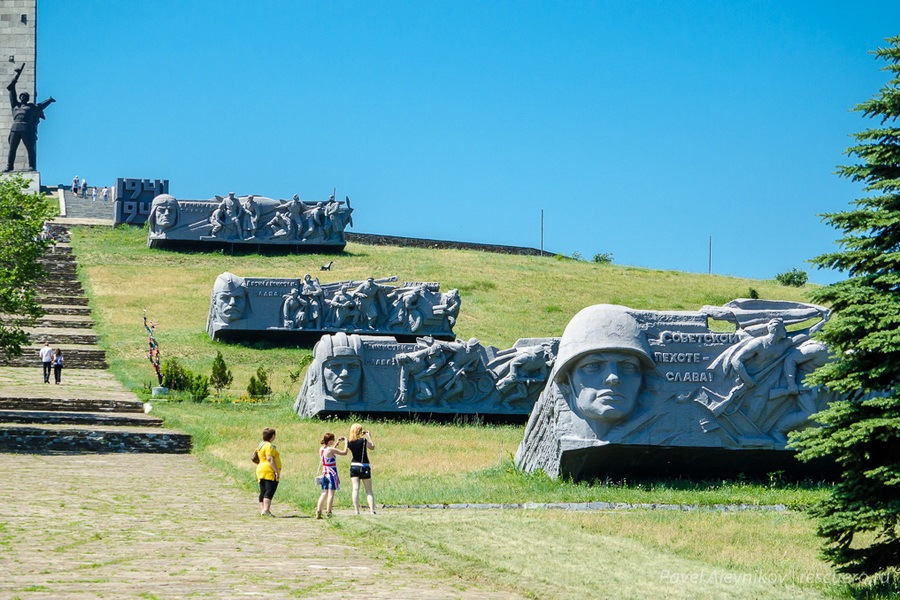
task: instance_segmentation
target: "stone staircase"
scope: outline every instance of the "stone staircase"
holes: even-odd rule
[[[0,361],[0,452],[39,454],[48,453],[102,453],[119,452],[188,453],[192,442],[188,435],[163,428],[161,419],[146,413],[144,404],[132,393],[124,389],[108,371],[105,352],[98,344],[88,303],[77,277],[77,262],[68,243],[68,230],[55,224],[53,232],[59,242],[42,260],[49,277],[37,286],[39,299],[47,313],[28,333],[30,341],[22,356]],[[53,347],[62,349],[65,361],[61,385],[44,384],[37,352],[46,339]]]
[[[115,214],[115,206],[113,201],[103,201],[100,197],[100,192],[103,186],[98,186],[98,199],[92,202],[89,187],[86,198],[82,198],[79,194],[75,194],[70,190],[63,190],[66,207],[66,217],[70,219],[93,219],[113,221]]]

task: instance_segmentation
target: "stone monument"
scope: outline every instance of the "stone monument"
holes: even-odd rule
[[[118,178],[114,190],[115,213],[114,224],[143,225],[147,220],[151,212],[151,206],[153,199],[159,195],[168,194],[169,190],[169,181],[156,179]]]
[[[16,82],[16,102],[19,93],[26,92],[33,99],[36,95],[36,0],[0,0],[0,55],[5,66],[0,67],[0,76],[5,83],[11,82],[16,75],[16,70],[24,63],[26,67]],[[29,170],[28,151],[19,151],[10,170],[18,172],[32,183],[27,190],[33,194],[40,190],[40,172]],[[14,124],[13,112],[14,108],[12,103],[0,103],[0,130],[9,144]],[[10,149],[7,144],[4,155],[8,158]],[[17,149],[22,147],[21,141],[17,141]],[[11,167],[7,164],[4,168]]]
[[[356,414],[393,418],[411,416],[418,418],[443,418],[468,415],[509,422],[523,422],[527,417],[552,367],[556,345],[555,339],[527,339],[517,341],[513,348],[501,351],[493,347],[481,345],[477,339],[445,341],[420,336],[415,343],[399,342],[394,338],[354,335],[341,332],[321,337],[314,349],[314,358],[293,408],[301,416],[345,416]]]
[[[535,405],[516,456],[516,464],[526,471],[543,470],[552,477],[567,476],[576,480],[623,475],[717,475],[760,474],[778,470],[801,473],[804,468],[786,448],[788,432],[810,425],[809,417],[833,398],[832,393],[805,385],[804,376],[828,360],[828,349],[810,337],[830,317],[827,308],[809,304],[755,300],[735,300],[721,307],[705,306],[696,312],[639,311],[616,305],[595,305],[580,311],[565,328],[553,370]],[[722,327],[709,328],[709,318],[721,321]]]
[[[299,342],[317,339],[323,334],[336,332],[407,337],[430,336],[440,339],[453,339],[453,328],[461,306],[457,289],[442,293],[438,282],[406,282],[399,286],[384,285],[397,280],[395,276],[378,279],[370,277],[363,281],[342,281],[323,284],[308,274],[298,279],[243,277],[224,272],[215,282],[209,310],[207,330],[211,338],[218,340],[243,341],[259,340]],[[150,227],[162,231],[175,226],[183,219],[184,206],[169,196],[158,196],[154,201],[154,209],[150,217]],[[243,307],[242,311],[226,310],[222,298],[227,289],[231,297],[240,295]]]
[[[148,246],[164,248],[214,248],[264,250],[278,249],[307,252],[341,252],[346,244],[344,230],[352,224],[352,209],[349,197],[342,201],[335,200],[334,194],[326,201],[303,201],[295,194],[291,200],[278,200],[254,195],[236,196],[233,192],[210,200],[179,200],[167,194],[160,194],[152,200],[148,217],[149,224]],[[170,218],[161,220],[156,217],[159,206],[170,212]]]

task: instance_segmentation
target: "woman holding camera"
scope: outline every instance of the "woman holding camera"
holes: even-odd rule
[[[339,490],[339,480],[336,455],[347,455],[346,438],[342,437],[338,438],[337,442],[345,441],[345,445],[343,450],[336,447],[334,434],[329,432],[324,434],[320,443],[322,447],[320,448],[321,484],[322,491],[316,507],[316,519],[322,519],[323,504],[326,511],[326,516],[331,517],[335,491]]]
[[[374,495],[372,489],[371,470],[368,458],[368,450],[374,450],[375,446],[369,431],[364,431],[360,424],[355,423],[350,427],[349,440],[347,447],[351,453],[350,474],[352,486],[352,501],[356,514],[360,514],[359,497],[360,480],[364,484],[370,514],[375,514],[375,508]]]

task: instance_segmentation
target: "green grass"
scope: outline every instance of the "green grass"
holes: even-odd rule
[[[455,334],[505,348],[521,337],[559,336],[571,316],[587,305],[608,302],[644,309],[695,310],[705,304],[722,304],[755,288],[763,298],[805,301],[806,289],[788,288],[774,282],[672,272],[541,257],[521,257],[474,252],[350,245],[342,256],[229,256],[218,253],[178,253],[146,249],[144,230],[77,227],[72,235],[79,267],[113,371],[125,385],[139,391],[155,379],[145,354],[146,338],[140,318],[145,307],[156,324],[163,357],[178,356],[189,369],[208,374],[218,349],[236,378],[225,398],[205,403],[155,402],[154,413],[193,436],[196,454],[252,494],[255,483],[250,455],[264,426],[276,427],[285,475],[274,508],[310,513],[318,495],[312,480],[316,472],[318,440],[325,431],[345,433],[353,419],[323,421],[298,419],[290,410],[309,349],[214,343],[204,331],[213,279],[224,270],[244,276],[300,277],[307,272],[322,276],[323,282],[395,275],[401,280],[441,281],[442,289],[460,288],[463,303]],[[747,598],[864,597],[830,576],[829,566],[819,558],[814,526],[801,512],[630,511],[574,512],[551,510],[435,510],[385,511],[375,519],[336,516],[328,527],[386,561],[422,561],[441,565],[446,572],[532,597],[594,597]],[[511,461],[525,427],[386,421],[368,424],[378,445],[372,454],[377,502],[396,505],[420,504],[556,502],[613,502],[699,505],[732,504],[807,506],[829,491],[823,484],[784,484],[775,474],[770,481],[614,481],[576,484],[516,472]],[[268,370],[275,393],[267,404],[234,403],[259,365]],[[337,508],[349,507],[349,492],[338,492]],[[334,271],[320,274],[317,266],[334,259]]]

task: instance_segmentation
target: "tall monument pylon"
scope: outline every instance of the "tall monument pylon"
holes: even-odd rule
[[[4,87],[15,77],[15,70],[24,63],[25,67],[17,83],[17,92],[27,92],[33,101],[36,99],[36,0],[0,0],[0,80]],[[2,139],[0,157],[5,163],[8,146],[7,140],[13,121],[13,112],[7,98],[8,92],[3,89],[3,98],[0,102],[0,135]],[[40,177],[38,172],[28,173],[28,161],[24,146],[21,146],[17,154],[13,170],[20,171],[34,182],[35,191],[40,187]]]

